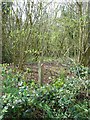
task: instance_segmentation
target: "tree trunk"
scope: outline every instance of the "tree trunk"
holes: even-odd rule
[[[87,33],[88,31],[87,35],[88,33],[87,41],[87,45],[88,47],[84,49],[87,49],[83,52],[81,62],[84,66],[90,67],[90,0],[88,3],[88,24],[87,29],[88,27]]]
[[[2,10],[1,9],[1,4],[0,6],[0,65],[2,62],[2,13],[1,15]]]
[[[83,33],[82,20],[82,2],[80,3],[77,2],[78,11],[79,15],[79,48],[78,61],[81,62],[81,58],[83,50],[83,39],[82,38],[83,34],[81,33]]]

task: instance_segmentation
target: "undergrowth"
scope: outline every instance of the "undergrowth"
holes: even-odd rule
[[[69,69],[77,75],[71,78],[69,77],[60,77],[54,81],[50,84],[41,86],[33,80],[31,80],[27,83],[23,76],[20,72],[16,72],[16,73],[10,68],[7,67],[7,65],[3,65],[2,73],[3,79],[3,86],[2,97],[0,98],[1,108],[2,108],[0,116],[1,120],[20,120],[24,119],[31,120],[35,119],[36,120],[49,120],[53,119],[63,120],[90,120],[90,113],[90,90],[89,92],[90,86],[90,81],[87,76],[88,72],[87,73],[87,68],[81,67],[82,66],[75,67],[71,69]]]

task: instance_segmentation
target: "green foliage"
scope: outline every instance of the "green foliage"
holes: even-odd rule
[[[46,10],[44,9],[48,9],[48,5],[45,5],[47,4],[42,2],[42,7],[43,6],[47,6],[45,7],[47,8],[41,7],[41,3],[38,2],[36,6],[35,3],[34,3],[30,1],[30,4],[23,4],[21,8],[18,3],[15,11],[15,8],[13,7],[13,3],[11,4],[7,3],[3,3],[3,4],[2,8],[3,14],[5,10],[7,14],[8,13],[8,9],[9,7],[9,11],[13,11],[8,14],[3,15],[3,21],[4,21],[2,26],[3,28],[2,32],[3,42],[3,62],[7,62],[8,63],[13,62],[16,64],[22,64],[32,57],[33,56],[35,61],[37,61],[41,55],[42,53],[47,57],[59,57],[63,55],[67,52],[67,48],[71,48],[69,51],[71,55],[72,51],[71,53],[72,50],[74,53],[73,44],[75,47],[78,45],[76,45],[78,37],[77,35],[78,29],[77,15],[75,19],[74,17],[75,17],[74,13],[73,16],[70,12],[69,8],[67,8],[62,11],[62,9],[63,7],[58,9],[60,13],[62,12],[61,16],[59,17],[53,14],[52,16],[51,13]],[[26,16],[25,20],[21,20],[23,19],[22,8],[25,14],[25,18]],[[52,13],[53,13],[57,14],[56,10],[55,9]],[[51,16],[51,18],[50,18],[47,16]],[[70,41],[75,41],[75,43],[73,42]],[[76,51],[77,48],[75,48]],[[71,37],[74,36],[73,38]],[[67,9],[67,13],[66,11]]]
[[[89,73],[89,68],[87,67],[85,67],[81,65],[74,65],[76,66],[72,66],[70,69],[71,72],[75,73],[78,77],[83,78],[87,79],[86,78],[88,77]]]
[[[2,96],[0,101],[2,102],[2,109],[0,117],[2,120],[6,120],[8,119],[12,120],[19,119],[19,120],[24,119],[49,119],[47,120],[54,118],[52,119],[66,120],[64,119],[71,120],[89,120],[89,110],[90,112],[89,105],[89,99],[90,99],[89,94],[89,92],[87,97],[87,94],[86,88],[87,86],[87,89],[90,87],[88,83],[90,82],[89,79],[87,84],[87,80],[85,81],[78,78],[67,78],[65,81],[62,77],[55,80],[52,84],[46,85],[44,85],[41,87],[32,80],[28,83],[25,82],[25,80],[23,80],[21,73],[16,73],[12,74],[12,71],[14,71],[6,66],[8,65],[4,65],[2,72],[3,78],[4,76],[4,81],[3,96]],[[86,87],[83,84],[84,83]]]
[[[87,39],[88,35],[88,28],[90,28],[90,27],[85,27],[88,26],[88,19],[87,10],[83,8],[82,3],[79,5],[76,3],[70,4],[68,7],[66,4],[62,5],[56,5],[55,9],[53,9],[49,6],[54,6],[54,2],[48,4],[44,2],[37,2],[37,6],[34,2],[30,1],[29,2],[28,4],[24,3],[21,3],[22,5],[17,4],[15,10],[13,2],[9,3],[7,2],[3,2],[2,5],[2,35],[3,41],[2,52],[3,64],[4,62],[8,63],[12,63],[12,62],[16,65],[18,64],[20,69],[23,69],[23,65],[29,60],[37,62],[40,58],[40,57],[44,56],[45,58],[50,57],[51,61],[54,58],[61,58],[64,56],[72,57],[76,59],[77,61],[77,57],[83,60],[78,60],[85,65],[89,64],[88,58],[89,54],[89,44]],[[81,6],[80,12],[78,8]],[[81,15],[78,13],[81,12]],[[46,10],[50,9],[50,11]],[[25,16],[25,18],[22,17]],[[51,13],[52,10],[52,15]]]

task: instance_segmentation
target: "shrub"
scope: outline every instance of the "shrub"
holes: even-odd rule
[[[44,85],[41,87],[32,80],[28,83],[25,82],[25,80],[23,80],[21,75],[20,73],[12,74],[12,70],[10,69],[9,68],[7,73],[7,68],[5,67],[2,72],[2,74],[4,77],[4,84],[3,95],[1,99],[2,103],[2,109],[0,118],[3,120],[8,120],[6,119],[12,120],[16,120],[16,119],[20,120],[23,119],[27,119],[31,120],[34,119],[36,120],[41,119],[45,119],[49,120],[53,118],[53,119],[66,120],[89,120],[89,110],[90,112],[89,105],[90,95],[88,90],[90,86],[88,83],[90,82],[90,80],[85,80],[85,81],[76,77],[77,78],[68,78],[65,80],[61,78],[59,78],[53,82],[54,83],[48,85]],[[19,80],[18,82],[18,78],[20,78]]]

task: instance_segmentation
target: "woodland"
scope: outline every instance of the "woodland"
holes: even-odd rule
[[[2,84],[2,91],[0,99],[0,119],[3,120],[90,120],[90,1],[85,2],[76,0],[74,0],[71,2],[67,0],[64,2],[59,1],[58,3],[53,0],[49,1],[29,0],[30,1],[24,0],[20,2],[16,0],[12,0],[12,2],[1,2],[2,16],[2,43],[0,42],[2,46],[2,60],[0,59],[2,70],[1,74],[2,78],[1,80]]]

